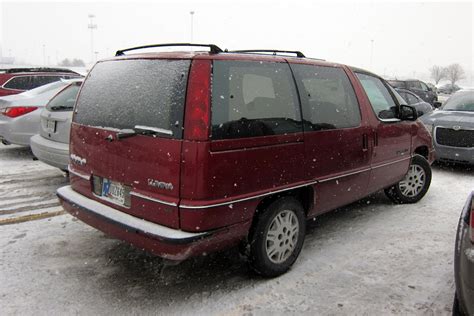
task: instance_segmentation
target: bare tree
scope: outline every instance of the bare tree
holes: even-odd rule
[[[455,63],[450,65],[446,68],[447,78],[451,83],[451,84],[453,87],[455,83],[461,79],[464,78],[464,71],[460,64]]]
[[[434,80],[436,85],[443,79],[445,79],[447,74],[446,69],[446,68],[436,65],[435,65],[430,68],[430,70],[431,78]]]

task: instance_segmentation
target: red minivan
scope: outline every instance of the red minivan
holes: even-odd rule
[[[252,268],[261,275],[272,277],[286,272],[296,260],[303,245],[306,220],[383,189],[395,203],[414,203],[424,196],[430,186],[433,151],[431,135],[417,119],[416,112],[381,78],[364,70],[305,57],[301,52],[263,51],[223,51],[214,45],[192,45],[209,47],[210,51],[148,53],[125,55],[125,51],[142,48],[169,46],[161,44],[118,51],[116,57],[98,62],[85,79],[75,106],[70,141],[70,186],[60,188],[57,193],[65,209],[83,221],[109,234],[167,259],[180,260],[241,244]]]

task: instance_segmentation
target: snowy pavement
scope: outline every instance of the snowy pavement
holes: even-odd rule
[[[449,315],[454,291],[453,276],[453,251],[457,221],[469,191],[474,188],[474,171],[465,167],[448,168],[434,165],[432,186],[425,198],[415,205],[393,205],[382,193],[325,215],[309,223],[305,244],[298,260],[288,273],[278,278],[267,280],[249,274],[246,264],[235,249],[189,260],[175,266],[105,235],[68,215],[61,215],[50,218],[0,226],[0,314],[42,314],[136,314],[239,315],[262,314],[383,315],[388,314]],[[55,188],[67,182],[60,172],[29,159],[27,151],[19,151],[19,156],[5,152],[5,147],[0,149],[0,204],[6,205],[5,197],[10,198],[29,198],[40,207],[51,207]],[[8,181],[21,170],[20,184]]]
[[[15,222],[32,218],[41,218],[51,216],[63,211],[59,204],[55,193],[56,189],[67,184],[68,180],[64,173],[39,161],[33,161],[33,157],[29,148],[11,145],[7,146],[0,144],[0,226],[4,223]]]

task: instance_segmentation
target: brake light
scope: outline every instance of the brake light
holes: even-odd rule
[[[209,135],[210,111],[210,92],[211,87],[210,83],[211,71],[211,60],[194,60],[192,63],[188,82],[186,103],[184,139],[191,140],[203,141],[208,139]]]
[[[13,118],[21,116],[31,112],[37,109],[39,107],[30,106],[28,107],[17,107],[5,108],[2,112],[2,114],[8,117]]]
[[[471,202],[470,219],[470,232],[471,242],[474,243],[474,196],[472,196],[471,198]]]

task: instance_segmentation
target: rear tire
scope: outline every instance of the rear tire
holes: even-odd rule
[[[431,168],[427,160],[423,156],[415,155],[412,159],[409,169],[404,179],[389,188],[385,189],[385,194],[394,202],[398,204],[415,203],[422,199],[428,190],[431,182],[432,173]]]
[[[283,197],[270,204],[256,219],[251,233],[249,237],[249,262],[251,269],[261,276],[268,277],[275,277],[287,272],[296,260],[302,248],[306,231],[306,218],[303,207],[299,201],[291,197]]]

